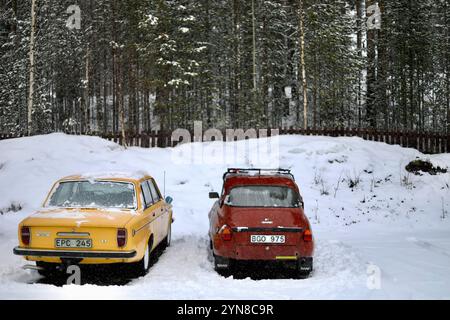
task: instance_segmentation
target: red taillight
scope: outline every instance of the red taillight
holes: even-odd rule
[[[312,237],[312,232],[310,230],[306,230],[303,235],[303,240],[306,242],[312,242],[313,238]]]
[[[31,234],[30,229],[29,227],[22,227],[21,230],[21,239],[23,244],[25,245],[29,245],[30,243]]]
[[[226,226],[223,226],[220,232],[221,234],[222,239],[225,241],[231,241],[232,239],[232,229],[228,226],[224,225]]]
[[[127,237],[127,233],[126,229],[118,229],[117,234],[117,243],[118,247],[124,247],[126,244]]]

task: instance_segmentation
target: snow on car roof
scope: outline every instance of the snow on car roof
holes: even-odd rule
[[[296,181],[293,175],[289,169],[263,169],[251,168],[247,169],[237,168],[231,168],[223,175],[223,179],[225,180],[232,177],[278,177],[276,178],[284,177]]]
[[[146,177],[151,177],[151,175],[144,171],[132,171],[128,172],[124,171],[122,172],[98,172],[78,174],[66,177],[60,180],[81,179],[89,180],[108,179],[119,179],[136,180],[140,180]]]

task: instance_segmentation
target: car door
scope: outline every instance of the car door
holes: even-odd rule
[[[164,201],[154,180],[155,179],[149,179],[148,182],[154,201],[155,199],[155,204],[158,217],[158,224],[160,239],[160,241],[164,239],[167,236],[169,223],[168,218],[169,214],[168,213],[167,207]]]
[[[148,224],[149,226],[150,233],[153,234],[154,240],[154,247],[158,242],[157,237],[158,237],[157,233],[158,233],[157,217],[155,205],[147,180],[141,183],[141,187],[143,198],[144,204],[144,216],[145,224]]]

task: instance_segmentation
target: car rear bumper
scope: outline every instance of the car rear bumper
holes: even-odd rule
[[[135,257],[137,253],[136,251],[80,251],[58,250],[27,249],[25,248],[16,247],[12,252],[16,255],[31,257],[41,257],[64,258],[73,258],[77,259],[86,258],[94,258],[117,259],[130,259]]]
[[[241,266],[245,265],[248,266],[253,263],[260,263],[264,264],[268,266],[280,266],[280,265],[293,267],[300,272],[305,273],[309,273],[313,271],[313,257],[298,257],[297,259],[287,260],[245,260],[233,259],[217,256],[216,257],[216,269],[227,269],[234,266],[238,264]]]
[[[293,261],[297,260],[302,255],[300,251],[298,246],[276,245],[242,245],[235,247],[234,257],[233,258],[237,260],[276,260]]]

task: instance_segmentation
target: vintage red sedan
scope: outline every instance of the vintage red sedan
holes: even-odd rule
[[[313,271],[314,242],[310,224],[304,212],[304,202],[294,178],[290,171],[281,169],[274,170],[252,169],[228,169],[223,178],[223,189],[221,195],[216,192],[210,192],[209,197],[217,200],[209,213],[210,227],[209,231],[210,245],[214,259],[215,269],[220,272],[230,270],[237,261],[262,261],[267,262],[274,261],[283,262],[291,267],[295,267],[299,276],[306,277]]]

